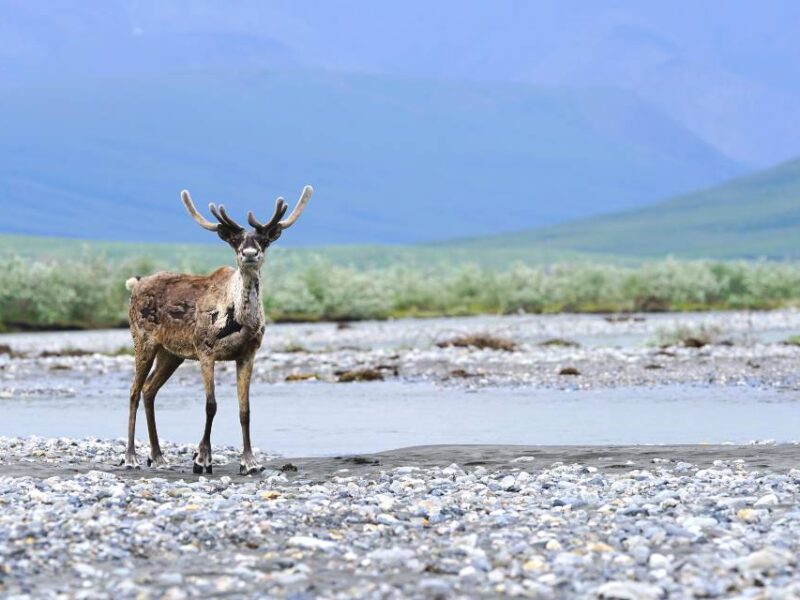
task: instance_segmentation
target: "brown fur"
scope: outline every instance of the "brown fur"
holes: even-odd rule
[[[125,464],[136,468],[137,462],[130,442],[135,432],[135,417],[140,394],[144,397],[151,452],[149,463],[158,466],[166,466],[159,444],[154,413],[154,403],[157,392],[184,360],[199,360],[206,394],[206,425],[195,459],[195,470],[211,472],[212,464],[210,441],[211,428],[216,411],[214,387],[214,362],[234,359],[237,363],[237,382],[244,447],[242,470],[250,472],[258,468],[252,457],[249,430],[249,386],[254,356],[261,344],[264,330],[264,316],[261,304],[259,271],[223,267],[206,276],[199,276],[161,272],[130,284],[132,291],[129,312],[130,325],[136,359],[136,371],[131,391],[131,408],[129,418],[129,449]],[[146,380],[142,378],[151,370],[154,360],[156,366]]]
[[[224,297],[232,276],[237,273],[232,267],[223,267],[206,276],[198,276],[161,272],[141,280],[136,284],[130,303],[129,315],[135,350],[145,338],[147,344],[156,343],[171,353],[184,359],[197,359],[202,356],[208,356],[216,360],[233,360],[242,353],[247,354],[260,346],[263,329],[263,317],[245,323],[231,322],[230,312],[235,307],[225,303]],[[226,335],[225,325],[231,330],[241,326],[239,330]]]

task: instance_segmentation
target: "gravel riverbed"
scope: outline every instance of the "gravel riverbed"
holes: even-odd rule
[[[117,466],[124,452],[124,441],[102,439],[0,437],[0,598],[496,598],[497,597],[639,600],[683,598],[800,599],[800,447],[797,444],[735,446],[424,446],[374,454],[330,456],[331,449],[302,450],[322,454],[311,459],[279,456],[269,451],[284,428],[355,453],[353,432],[361,422],[373,436],[366,448],[390,448],[404,442],[385,442],[402,427],[419,429],[413,418],[438,431],[492,423],[477,433],[495,444],[503,432],[488,418],[495,412],[523,415],[514,425],[535,443],[549,426],[553,442],[563,444],[574,410],[594,410],[591,428],[644,430],[634,400],[662,411],[665,428],[702,413],[708,420],[744,414],[748,432],[779,414],[784,425],[800,388],[800,347],[783,342],[800,331],[800,311],[602,317],[599,315],[531,315],[332,324],[270,325],[254,375],[257,421],[275,421],[256,441],[267,449],[258,455],[266,469],[259,476],[238,476],[238,446],[215,447],[213,475],[194,476],[190,464],[194,445],[161,442],[171,467],[128,471]],[[0,335],[0,409],[11,419],[10,436],[34,432],[38,419],[61,436],[74,419],[88,424],[93,435],[113,435],[124,428],[132,359],[123,352],[130,343],[128,331]],[[197,365],[187,362],[168,384],[156,402],[168,438],[195,439],[201,424],[189,421],[202,397]],[[653,345],[662,331],[676,328],[716,332],[710,343],[695,347]],[[442,343],[462,335],[493,334],[511,342],[514,351],[453,347]],[[412,422],[386,424],[374,415],[413,406]],[[218,390],[235,390],[232,365],[220,364],[217,369]],[[691,387],[709,413],[676,403],[682,390]],[[602,420],[603,407],[631,406],[631,418]],[[372,384],[342,384],[361,370],[386,382]],[[458,403],[448,416],[425,408],[436,404]],[[315,428],[301,429],[314,409]],[[529,398],[526,389],[553,396]],[[108,420],[110,434],[94,433]],[[782,442],[798,438],[780,429]],[[568,420],[542,419],[543,415],[567,416]]]
[[[793,335],[800,333],[800,310],[760,312],[697,313],[617,316],[587,315],[533,315],[376,321],[347,324],[290,324],[270,325],[256,360],[253,381],[265,383],[308,381],[339,382],[344,374],[368,371],[370,376],[385,380],[418,381],[461,387],[526,386],[578,389],[683,384],[759,385],[800,388],[800,346],[784,343]],[[0,335],[0,346],[7,345],[14,354],[0,354],[0,398],[76,393],[77,388],[100,381],[128,381],[132,374],[133,358],[123,353],[131,345],[129,331],[100,331]],[[681,329],[718,331],[710,343],[702,347],[657,346],[659,332]],[[517,344],[514,351],[439,346],[457,336],[489,333]],[[178,370],[175,380],[200,381],[197,364],[189,361]],[[233,364],[220,362],[216,370],[219,383],[229,385],[235,380]]]
[[[212,476],[192,476],[177,466],[167,471],[126,471],[112,466],[124,447],[121,441],[0,438],[3,474],[0,478],[0,596],[12,598],[181,598],[192,597],[399,598],[501,597],[638,599],[711,597],[788,599],[800,596],[800,526],[798,446],[656,447],[619,448],[427,447],[366,456],[291,460],[263,455],[268,467],[259,477],[230,476],[225,463],[236,459],[232,449],[215,449],[223,468]],[[183,446],[166,444],[167,457],[176,465],[189,462]]]

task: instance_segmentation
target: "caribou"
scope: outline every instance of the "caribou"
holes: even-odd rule
[[[274,212],[269,221],[261,224],[251,211],[246,218],[253,229],[248,231],[231,218],[223,205],[209,204],[209,209],[217,222],[210,222],[197,211],[187,190],[181,191],[181,199],[190,216],[203,228],[215,233],[235,251],[237,268],[223,267],[206,276],[161,272],[145,277],[134,277],[125,282],[131,294],[129,310],[130,329],[134,343],[135,369],[130,395],[127,451],[122,463],[127,469],[139,468],[134,442],[138,404],[143,396],[151,451],[146,464],[159,468],[168,466],[159,444],[154,408],[157,392],[185,360],[198,360],[205,390],[205,427],[193,459],[194,473],[212,473],[211,429],[217,406],[215,395],[214,370],[216,361],[235,361],[239,413],[243,443],[239,473],[252,474],[262,470],[252,452],[250,436],[250,402],[249,391],[255,353],[261,345],[265,324],[261,292],[261,271],[267,248],[279,238],[283,231],[295,223],[305,208],[313,192],[311,186],[306,186],[294,210],[284,219],[288,207],[282,197],[277,199]]]

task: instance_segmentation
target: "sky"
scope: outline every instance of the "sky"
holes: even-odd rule
[[[612,86],[633,90],[730,156],[752,165],[766,166],[800,153],[800,3],[787,1],[708,0],[700,3],[681,0],[661,3],[633,1],[441,1],[426,2],[353,0],[305,2],[234,2],[130,0],[47,1],[3,0],[0,24],[0,76],[4,82],[87,76],[112,76],[214,66],[237,69],[259,66],[291,69],[312,68],[445,79]]]

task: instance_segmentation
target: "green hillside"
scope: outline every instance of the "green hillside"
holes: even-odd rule
[[[611,256],[602,257],[569,250],[530,245],[522,247],[498,246],[476,252],[472,244],[460,245],[349,245],[282,248],[278,247],[270,249],[268,263],[308,263],[318,258],[335,265],[362,268],[380,268],[398,265],[410,267],[430,267],[469,263],[487,267],[504,267],[515,262],[539,264],[593,260],[603,258],[607,262],[620,262]],[[233,252],[220,241],[204,244],[154,243],[119,242],[8,234],[0,234],[0,260],[13,256],[51,262],[100,259],[113,263],[141,261],[145,272],[147,267],[199,272],[206,272],[224,264],[233,264]]]
[[[552,251],[568,249],[579,253],[621,255],[650,258],[668,255],[684,258],[769,258],[776,259],[800,257],[800,158],[756,174],[732,180],[724,184],[657,203],[647,208],[565,223],[561,225],[513,234],[454,241],[452,245],[462,248],[470,245],[478,251],[490,252],[513,248],[520,252],[525,248],[547,247]]]
[[[423,266],[471,263],[489,267],[503,267],[514,262],[537,263],[597,260],[605,262],[627,262],[670,255],[681,258],[743,259],[766,258],[775,259],[800,258],[800,159],[753,175],[735,179],[719,186],[667,200],[642,209],[565,223],[561,225],[516,233],[417,245],[347,245],[271,249],[273,262],[307,261],[319,256],[333,264],[358,267]],[[101,257],[116,262],[146,257],[156,265],[200,271],[233,261],[231,252],[222,243],[188,244],[109,242],[0,234],[0,255],[50,259]]]

